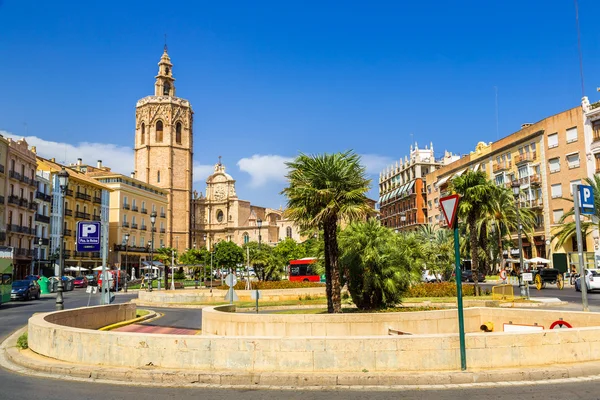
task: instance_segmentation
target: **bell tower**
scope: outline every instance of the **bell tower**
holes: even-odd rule
[[[162,238],[168,247],[176,247],[180,252],[191,247],[190,223],[191,219],[190,206],[191,206],[193,174],[193,112],[189,101],[175,96],[175,80],[173,76],[172,64],[166,46],[158,64],[159,69],[155,79],[154,95],[141,98],[136,105],[136,120],[134,153],[136,178],[147,183],[166,189],[168,193],[168,208],[162,216],[159,208],[153,211],[157,212],[155,239],[155,249]],[[154,208],[149,204],[147,216],[139,216],[147,219],[149,228],[149,215]],[[164,232],[161,231],[161,222],[164,222]]]

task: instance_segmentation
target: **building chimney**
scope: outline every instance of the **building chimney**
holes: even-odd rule
[[[97,160],[97,168],[100,169],[102,168],[102,160]]]
[[[521,125],[521,129],[524,129],[533,125],[532,123],[525,123]]]
[[[82,165],[82,158],[78,158],[77,161],[77,165],[80,166]]]
[[[135,179],[135,172],[131,172],[130,177],[134,179]]]

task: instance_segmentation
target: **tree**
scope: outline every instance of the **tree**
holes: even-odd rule
[[[490,213],[492,209],[492,196],[496,187],[488,178],[485,172],[481,171],[468,171],[463,174],[453,179],[450,183],[450,191],[454,192],[460,195],[460,199],[457,212],[459,217],[466,225],[469,237],[472,265],[472,272],[475,288],[475,294],[479,295],[478,273],[480,256],[479,235],[478,223]]]
[[[340,261],[345,270],[344,274],[348,282],[348,289],[355,305],[360,309],[374,309],[394,306],[400,303],[402,294],[407,290],[411,283],[418,282],[421,276],[422,255],[419,253],[421,248],[417,234],[395,234],[390,230],[382,226],[374,218],[366,222],[358,222],[350,224],[345,230],[340,233]]]
[[[585,242],[585,239],[592,229],[600,229],[600,176],[595,174],[593,178],[587,178],[584,180],[587,185],[591,186],[594,198],[594,209],[595,213],[593,215],[587,214],[580,214],[583,218],[580,225],[581,227],[582,238]],[[573,206],[569,211],[563,215],[559,221],[561,226],[554,237],[556,239],[555,250],[559,249],[561,247],[576,234],[576,226],[574,218],[575,211]],[[571,199],[562,198],[565,200],[572,202],[574,201]]]
[[[278,264],[273,254],[273,248],[266,244],[259,244],[256,242],[249,242],[243,246],[244,254],[248,248],[250,260],[250,264],[253,265],[257,278],[262,281],[272,280],[276,280],[280,279],[283,273],[284,267],[282,264]]]
[[[171,260],[173,252],[176,261],[177,259],[177,250],[172,248],[162,247],[155,250],[154,257],[156,259],[165,265],[164,277],[164,281],[165,289],[169,287],[168,279],[169,273],[169,269],[166,267],[171,265]]]
[[[184,253],[180,255],[179,259],[179,263],[187,265],[192,266],[195,275],[199,274],[206,275],[206,267],[209,262],[210,258],[210,252],[204,248],[199,249],[190,249]]]
[[[341,285],[338,261],[337,227],[340,220],[352,221],[364,218],[372,211],[367,202],[366,192],[370,189],[370,180],[366,178],[366,170],[360,163],[360,157],[350,150],[343,153],[312,155],[301,154],[293,161],[286,163],[289,170],[287,177],[289,184],[282,192],[288,199],[285,215],[296,223],[302,231],[322,230],[325,249],[324,254],[324,262],[329,313],[341,313]]]
[[[273,256],[278,260],[276,261],[280,263],[285,266],[288,265],[290,260],[298,259],[302,258],[306,256],[306,248],[298,244],[295,240],[290,238],[286,238],[277,244],[273,249]]]
[[[214,248],[214,260],[216,264],[222,268],[225,268],[229,270],[236,271],[237,265],[243,263],[244,259],[243,249],[233,242],[227,241],[221,241],[216,244]]]
[[[425,265],[436,278],[440,274],[446,280],[451,277],[454,266],[454,257],[453,238],[452,231],[448,229],[441,229],[436,225],[429,224],[425,225],[421,225],[417,233],[418,238],[422,240],[422,255],[425,261]]]

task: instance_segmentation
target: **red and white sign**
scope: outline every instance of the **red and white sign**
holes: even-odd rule
[[[500,273],[500,277],[502,280],[506,280],[507,278],[507,274],[506,270],[501,270]]]
[[[549,329],[559,329],[572,328],[572,327],[568,322],[561,320],[557,320],[559,321],[556,321],[551,324]]]
[[[455,195],[451,195],[440,199],[440,204],[442,212],[449,228],[452,229],[454,225],[456,218],[456,214],[460,196],[456,194]]]

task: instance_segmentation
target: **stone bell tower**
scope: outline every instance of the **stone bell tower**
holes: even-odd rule
[[[176,247],[180,252],[191,247],[190,239],[191,203],[193,175],[193,112],[189,101],[175,96],[175,80],[172,73],[172,65],[165,45],[164,51],[158,64],[159,68],[155,83],[154,95],[141,98],[136,105],[136,119],[134,152],[136,178],[145,182],[168,190],[168,208],[163,216],[157,208],[157,218],[155,227],[158,232],[162,218],[166,218],[166,242],[169,247]],[[152,205],[149,205],[147,221],[152,210]]]

